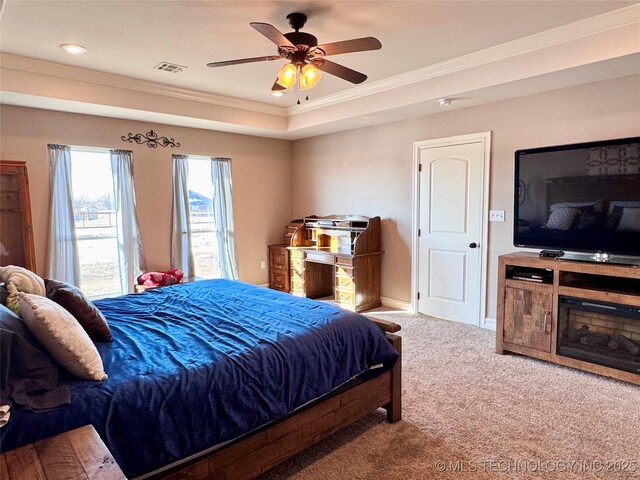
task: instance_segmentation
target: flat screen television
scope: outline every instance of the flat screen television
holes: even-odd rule
[[[520,247],[560,250],[569,252],[606,253],[593,258],[598,261],[612,259],[616,256],[640,257],[640,137],[634,137],[593,142],[519,150],[515,152],[515,178],[514,245]]]

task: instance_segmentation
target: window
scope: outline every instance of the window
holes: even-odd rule
[[[80,274],[80,287],[85,294],[91,297],[118,295],[124,293],[120,280],[121,275],[118,251],[117,217],[115,210],[112,167],[109,150],[71,148],[71,166],[73,209],[78,250]]]
[[[201,278],[220,278],[221,274],[219,258],[219,251],[213,210],[214,192],[211,173],[211,159],[207,157],[188,156],[188,185],[189,213],[191,228],[191,237],[190,242],[194,262],[195,276]]]
[[[133,292],[137,277],[144,268],[143,251],[136,210],[133,177],[133,156],[131,151],[116,149],[109,150],[84,147],[70,147],[66,145],[48,144],[50,166],[51,200],[49,223],[49,252],[47,260],[47,276],[79,286],[91,297]]]
[[[214,278],[239,279],[234,224],[231,171],[231,160],[227,158],[211,157],[213,158],[182,155],[173,155],[173,200],[171,265],[184,271],[187,278]]]

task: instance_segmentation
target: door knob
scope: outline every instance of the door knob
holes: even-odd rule
[[[474,249],[478,247],[476,246],[478,246],[476,242],[472,242],[469,244],[469,248]]]

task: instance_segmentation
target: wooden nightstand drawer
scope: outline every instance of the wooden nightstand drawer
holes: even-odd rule
[[[271,266],[275,268],[285,268],[288,262],[286,249],[284,252],[272,252],[270,259]]]
[[[271,288],[284,289],[286,286],[287,277],[284,273],[272,271],[270,277],[270,284]]]
[[[91,424],[83,427],[73,430],[3,453],[0,460],[0,479],[5,480],[39,479],[56,480],[126,480],[125,476]]]

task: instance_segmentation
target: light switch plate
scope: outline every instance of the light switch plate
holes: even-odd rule
[[[504,222],[505,220],[505,211],[503,210],[491,210],[490,212],[490,216],[489,221],[492,222]]]

